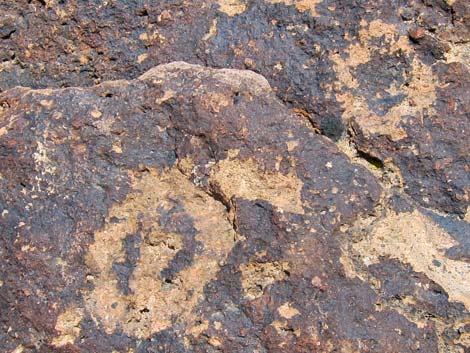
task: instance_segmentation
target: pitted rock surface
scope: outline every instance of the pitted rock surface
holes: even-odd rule
[[[111,0],[103,1],[21,0],[0,2],[0,298],[1,304],[0,351],[15,352],[470,352],[470,148],[470,3],[466,0],[194,0]]]
[[[420,205],[463,218],[469,206],[469,155],[467,145],[469,125],[470,3],[466,0],[384,0],[376,1],[350,0],[220,0],[172,1],[126,0],[93,1],[22,0],[0,3],[0,42],[2,48],[0,62],[0,90],[21,86],[42,88],[92,85],[110,79],[133,79],[158,64],[179,60],[220,68],[250,69],[265,76],[283,102],[293,107],[323,133],[336,141],[346,137],[362,153],[372,159],[379,159],[386,168],[399,168],[406,192]]]
[[[1,94],[1,184],[2,284],[0,288],[3,312],[1,340],[6,351],[99,352],[286,352],[337,351],[438,352],[439,348],[464,349],[469,306],[469,265],[461,259],[449,259],[441,250],[458,244],[451,236],[408,200],[393,200],[392,191],[385,191],[366,168],[352,160],[279,101],[264,78],[250,71],[210,69],[177,61],[151,69],[134,81],[111,81],[89,88],[38,89],[14,88]],[[413,227],[414,241],[407,240],[408,228]]]

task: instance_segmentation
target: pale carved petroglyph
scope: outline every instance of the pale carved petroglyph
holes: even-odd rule
[[[98,272],[93,281],[94,289],[86,297],[87,308],[98,323],[109,333],[113,332],[119,327],[130,336],[147,337],[170,326],[173,319],[183,322],[190,323],[195,321],[192,311],[202,297],[205,284],[217,274],[220,266],[235,243],[235,233],[229,221],[225,207],[197,188],[175,168],[161,174],[153,170],[136,180],[133,192],[121,203],[112,208],[104,228],[95,234],[95,242],[90,247],[87,259],[88,266]],[[175,202],[182,203],[185,212],[193,219],[196,233],[194,241],[200,242],[201,250],[196,253],[190,266],[182,269],[170,283],[166,283],[159,275],[182,248],[186,234],[177,234],[165,231],[159,224],[159,210],[167,211],[175,207]],[[129,282],[132,294],[125,295],[118,289],[118,278],[112,270],[113,263],[123,261],[125,256],[123,242],[126,237],[135,235],[140,230],[142,238],[140,249],[140,256]]]
[[[86,307],[94,319],[109,334],[120,328],[129,335],[145,338],[174,324],[175,320],[186,325],[186,332],[192,333],[195,329],[191,323],[196,325],[197,317],[193,310],[203,297],[204,286],[217,275],[221,265],[239,238],[230,223],[230,216],[223,204],[215,200],[187,179],[181,171],[190,170],[193,162],[185,159],[176,167],[162,173],[152,170],[135,178],[133,190],[122,203],[112,206],[104,228],[95,234],[95,242],[88,248],[87,265],[97,274],[92,280],[95,288],[86,295]],[[230,158],[213,165],[210,175],[210,182],[217,185],[227,199],[235,196],[250,199],[265,199],[280,209],[292,212],[303,213],[300,195],[302,184],[293,173],[287,175],[263,172],[254,160],[242,161]],[[194,240],[202,244],[202,250],[195,253],[191,265],[179,271],[170,284],[159,275],[171,262],[179,251],[184,249],[187,235],[165,231],[159,222],[160,212],[168,211],[175,207],[176,203],[182,204],[185,212],[193,221],[197,233]],[[261,283],[263,288],[285,277],[284,271],[288,268],[288,263],[275,263],[258,266],[251,264],[241,265],[242,283],[248,298],[255,298],[260,295],[257,283]],[[123,243],[127,237],[136,236],[139,232],[142,239],[139,249],[139,257],[129,281],[130,294],[124,294],[119,288],[119,280],[113,269],[113,264],[126,261]]]
[[[360,84],[353,71],[360,65],[368,63],[373,53],[397,55],[399,53],[410,54],[412,50],[408,37],[400,34],[394,26],[378,20],[368,23],[364,22],[356,42],[350,45],[346,51],[347,57],[343,58],[340,53],[334,53],[330,55],[331,60],[335,63],[334,68],[339,78],[336,97],[344,109],[343,118],[348,121],[353,117],[366,134],[373,134],[388,135],[395,141],[405,138],[407,133],[399,124],[407,117],[419,117],[423,119],[425,114],[429,114],[433,112],[432,106],[436,99],[436,91],[438,80],[432,71],[432,68],[422,62],[415,56],[411,60],[411,69],[404,73],[407,84],[399,85],[395,82],[387,89],[387,93],[393,95],[400,93],[405,94],[405,99],[400,103],[391,107],[382,117],[370,109],[366,98],[355,92]],[[381,37],[386,44],[378,46],[373,41]]]
[[[370,235],[357,242],[352,244],[352,254],[343,254],[341,261],[349,277],[361,277],[350,260],[354,254],[360,257],[366,266],[380,261],[380,257],[389,257],[411,265],[414,271],[423,273],[429,278],[444,288],[449,296],[449,300],[462,303],[470,310],[470,263],[449,259],[445,254],[446,250],[458,244],[454,239],[428,217],[417,210],[408,213],[396,213],[391,211],[384,217],[372,223],[367,227],[372,227]]]

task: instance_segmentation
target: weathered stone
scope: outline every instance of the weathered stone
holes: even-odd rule
[[[439,166],[431,166],[421,146],[431,143],[442,159],[469,164],[468,153],[456,155],[457,151],[467,151],[468,127],[467,80],[469,68],[470,6],[466,0],[444,1],[394,1],[384,0],[371,2],[330,0],[316,1],[264,0],[249,1],[152,1],[144,0],[122,1],[29,1],[24,0],[0,4],[3,27],[1,44],[4,49],[0,73],[0,91],[19,85],[37,88],[91,85],[105,80],[135,78],[155,65],[180,60],[215,67],[253,70],[265,76],[274,88],[279,98],[302,114],[326,135],[336,140],[345,135],[352,121],[358,134],[351,138],[362,152],[398,166],[413,198],[422,205],[463,217],[469,203],[468,172],[462,173],[460,167],[453,167],[450,183],[446,181]],[[462,65],[456,85],[447,86],[446,72],[458,63]],[[442,141],[443,137],[452,136],[457,129],[463,138]],[[417,29],[420,33],[414,44],[407,36]],[[438,129],[429,128],[437,123],[443,125]],[[447,96],[453,100],[442,101]]]
[[[286,352],[379,352],[466,352],[470,350],[469,310],[470,138],[470,4],[467,0],[371,1],[318,0],[96,1],[0,1],[0,204],[2,324],[0,346],[8,352],[127,352]],[[218,68],[250,69],[255,72],[214,70],[182,63],[153,67],[177,60]]]
[[[12,89],[2,94],[1,178],[2,285],[3,327],[2,341],[7,350],[39,351],[129,351],[182,352],[231,351],[235,352],[328,351],[338,348],[355,351],[436,351],[441,339],[424,325],[434,320],[414,321],[391,305],[378,310],[377,303],[388,300],[389,293],[379,291],[366,277],[352,275],[346,259],[349,241],[340,238],[346,224],[353,225],[374,210],[382,190],[366,168],[352,162],[334,144],[318,134],[279,102],[264,78],[249,71],[213,70],[180,62],[154,68],[134,81],[112,81],[90,88],[71,88],[51,90]],[[465,294],[446,282],[425,271],[429,278],[448,290],[449,296],[440,298],[441,310],[455,310],[446,323],[455,325],[466,317],[466,310],[451,301],[467,304]],[[404,268],[402,285],[413,279],[413,270]],[[423,299],[430,295],[428,288],[422,288]],[[408,304],[417,311],[425,304]],[[423,269],[411,262],[414,272]]]

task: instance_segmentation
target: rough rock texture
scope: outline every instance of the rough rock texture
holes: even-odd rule
[[[466,346],[457,342],[470,308],[469,264],[447,258],[443,250],[456,242],[419,210],[395,209],[382,220],[361,220],[374,212],[383,191],[371,173],[351,160],[326,138],[315,133],[303,120],[295,116],[277,99],[264,78],[250,71],[214,70],[179,62],[154,68],[135,81],[110,81],[95,87],[35,90],[17,87],[2,94],[1,179],[2,285],[3,329],[2,340],[7,349],[100,352],[112,350],[146,352],[211,351],[236,352],[331,351],[338,348],[346,351],[433,352],[440,346]],[[367,225],[372,241],[357,238]],[[366,266],[354,263],[359,255],[367,259]]]
[[[0,89],[4,90],[19,85],[38,88],[91,85],[105,80],[134,78],[158,64],[181,60],[213,67],[247,68],[265,76],[283,101],[293,106],[325,134],[336,140],[349,134],[359,150],[389,166],[398,167],[404,179],[406,191],[423,206],[462,216],[466,213],[469,200],[469,155],[467,145],[469,126],[470,3],[466,0],[384,0],[374,1],[352,0],[228,0],[182,1],[118,0],[96,1],[23,0],[0,2],[0,42],[2,46],[0,76]]]
[[[0,1],[0,302],[1,306],[0,349],[11,352],[470,352],[470,4],[467,0],[385,1],[276,0],[160,1],[135,0],[81,1]]]

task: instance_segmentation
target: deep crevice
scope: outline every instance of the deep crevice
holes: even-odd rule
[[[384,162],[380,159],[364,151],[360,150],[356,148],[357,152],[357,156],[365,160],[374,167],[378,169],[384,169]]]

